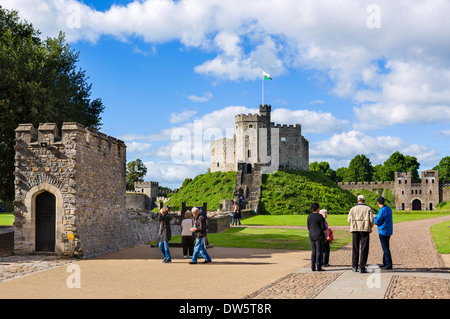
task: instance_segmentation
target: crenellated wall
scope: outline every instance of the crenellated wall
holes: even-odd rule
[[[37,243],[43,241],[40,217],[55,221],[54,225],[46,224],[46,229],[50,229],[50,249],[47,245],[45,250],[66,256],[70,254],[73,246],[73,254],[81,258],[92,257],[156,239],[158,227],[158,223],[148,212],[137,210],[126,210],[126,146],[122,141],[89,129],[78,123],[67,122],[62,125],[60,134],[57,126],[52,123],[41,123],[37,130],[30,124],[20,124],[16,130],[15,180],[14,223],[15,231],[14,250],[15,254],[29,254],[41,249]]]

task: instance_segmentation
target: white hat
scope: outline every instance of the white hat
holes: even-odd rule
[[[365,201],[365,196],[363,195],[359,195],[357,199],[358,199],[358,202],[360,200]]]

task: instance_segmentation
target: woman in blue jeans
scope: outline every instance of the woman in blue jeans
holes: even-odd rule
[[[167,263],[171,262],[171,256],[169,248],[169,242],[171,238],[171,231],[170,222],[172,218],[173,217],[168,214],[168,208],[163,207],[160,211],[160,213],[158,216],[159,222],[160,220],[159,239],[159,247],[164,258],[163,263]]]
[[[192,213],[195,218],[195,222],[194,227],[190,229],[195,235],[197,239],[194,248],[192,259],[188,264],[197,264],[197,260],[201,252],[205,259],[204,263],[210,263],[212,260],[205,248],[206,232],[206,221],[204,216],[200,215],[200,210],[196,207],[192,208]]]

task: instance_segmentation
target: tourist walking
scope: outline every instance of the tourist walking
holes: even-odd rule
[[[323,271],[322,266],[321,255],[323,248],[324,242],[326,237],[326,233],[325,220],[321,214],[318,213],[320,208],[318,203],[313,203],[310,208],[312,212],[307,219],[307,227],[309,232],[309,236],[311,245],[311,271]]]
[[[366,267],[369,251],[370,234],[374,225],[374,216],[370,207],[365,204],[365,199],[364,195],[358,195],[358,204],[350,209],[347,219],[350,225],[350,231],[352,234],[352,271],[358,271],[358,259],[359,261],[359,270],[362,274],[367,272]]]
[[[185,219],[181,222],[181,226],[182,230],[181,235],[182,246],[184,258],[193,257],[194,239],[193,234],[191,230],[194,224],[194,220],[192,218],[192,214],[189,210],[185,214]]]
[[[328,224],[326,220],[328,214],[327,210],[323,209],[322,209],[318,212],[322,215],[325,220],[326,236],[323,248],[322,253],[321,259],[323,268],[324,267],[329,267],[330,245],[332,243],[333,239],[333,233]]]
[[[383,252],[383,262],[381,268],[384,269],[392,269],[392,261],[389,243],[390,242],[390,238],[393,233],[393,227],[392,210],[387,204],[386,206],[384,197],[381,196],[377,198],[377,203],[380,209],[375,217],[374,222],[377,226],[380,241]]]
[[[233,221],[232,225],[238,225],[238,222],[240,226],[241,224],[240,220],[241,218],[241,212],[240,208],[236,202],[234,205],[234,210]]]
[[[159,247],[162,254],[164,258],[163,263],[167,263],[171,262],[171,256],[169,248],[169,242],[171,238],[171,228],[170,223],[172,216],[168,214],[168,209],[165,207],[160,210],[160,214],[158,214],[158,220],[160,221],[159,234]]]
[[[208,263],[212,261],[212,260],[207,251],[205,246],[206,232],[207,227],[205,217],[201,215],[199,210],[196,206],[192,209],[192,213],[195,219],[194,227],[190,230],[195,234],[196,240],[193,253],[192,260],[188,262],[191,264],[197,264],[197,260],[201,252],[205,259],[204,263]]]

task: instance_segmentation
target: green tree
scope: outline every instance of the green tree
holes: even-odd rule
[[[369,159],[365,155],[361,154],[362,155],[356,155],[350,162],[347,173],[347,176],[350,181],[360,182],[361,181],[372,181],[373,175],[373,168],[371,163]]]
[[[439,179],[445,181],[450,181],[450,156],[445,156],[447,157],[442,158],[437,166],[433,167],[433,170],[437,170],[439,174]]]
[[[309,168],[310,171],[316,171],[320,172],[329,178],[334,181],[336,181],[336,171],[332,170],[328,162],[324,161],[320,162],[320,163],[316,161],[317,162],[314,162],[310,163]]]
[[[144,176],[145,176],[147,172],[147,168],[146,167],[140,159],[136,159],[135,161],[130,161],[132,162],[127,163],[126,178],[126,189],[129,190],[134,190],[134,183],[137,182],[143,182],[144,180]]]
[[[104,108],[100,99],[91,100],[91,84],[87,83],[87,78],[84,71],[75,67],[78,60],[79,54],[70,49],[69,45],[65,43],[64,36],[61,32],[57,38],[48,38],[44,41],[40,39],[40,32],[27,22],[20,21],[17,11],[11,11],[4,9],[0,6],[0,112],[1,116],[0,125],[0,199],[14,199],[14,155],[15,135],[14,131],[20,123],[31,123],[37,128],[39,123],[54,122],[60,127],[64,121],[75,121],[93,129],[100,128],[101,114]]]
[[[413,180],[419,180],[418,169],[420,165],[416,158],[408,155],[404,156],[401,152],[396,151],[385,161],[383,165],[382,176],[381,180],[386,181],[393,181],[395,177],[395,172],[411,172]]]
[[[341,167],[336,170],[336,182],[349,182],[348,174],[348,168],[346,167]]]

